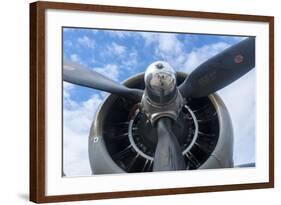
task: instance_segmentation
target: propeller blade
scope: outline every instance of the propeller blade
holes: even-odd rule
[[[63,68],[63,79],[64,81],[83,86],[100,90],[130,98],[138,100],[140,100],[143,94],[143,91],[138,89],[133,89],[126,87],[125,86],[114,81],[102,75],[97,72],[87,69],[75,63],[67,61],[64,61]]]
[[[197,67],[185,80],[179,87],[182,96],[187,97],[201,97],[206,96],[215,92],[223,88],[241,77],[253,68],[255,67],[255,37],[250,37],[228,48],[217,55],[209,59],[202,64]]]
[[[182,154],[181,148],[176,137],[173,133],[172,128],[172,120],[169,118],[164,117],[159,119],[156,123],[157,123],[156,127],[157,127],[158,140],[157,144],[154,158],[153,171],[165,171],[180,170],[184,170],[186,169],[186,165]]]

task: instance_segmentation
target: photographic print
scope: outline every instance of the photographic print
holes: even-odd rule
[[[165,171],[181,171],[186,170],[255,167],[256,105],[255,36],[244,36],[144,31],[116,30],[73,27],[62,27],[63,43],[63,175],[69,177],[87,176],[99,174],[138,173]]]
[[[264,16],[146,8],[51,2],[35,2],[30,5],[30,200],[38,203],[162,195],[267,188],[274,188],[274,22],[274,17]]]

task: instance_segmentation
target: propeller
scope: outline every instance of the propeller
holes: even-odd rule
[[[171,118],[163,117],[156,122],[157,133],[158,135],[158,140],[154,157],[153,171],[163,171],[180,170],[184,170],[186,169],[186,165],[182,154],[181,148],[179,144],[177,139],[172,130],[172,124],[173,122]]]
[[[139,101],[143,95],[143,91],[139,89],[134,89],[126,87],[125,86],[114,81],[92,70],[87,69],[75,63],[67,61],[64,61],[63,68],[63,80],[78,85],[96,89],[119,95],[137,100]]]
[[[255,37],[248,37],[247,39],[243,40],[239,43],[232,46],[215,56],[206,61],[202,64],[197,67],[185,80],[179,87],[180,94],[185,97],[192,97],[196,98],[206,96],[215,92],[223,88],[241,77],[253,68],[255,67]]]

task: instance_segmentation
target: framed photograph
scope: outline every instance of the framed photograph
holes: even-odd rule
[[[30,4],[30,200],[38,203],[98,199],[160,195],[267,188],[274,188],[274,17],[234,14],[128,7],[49,2],[36,2]]]

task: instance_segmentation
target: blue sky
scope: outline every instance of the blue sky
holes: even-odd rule
[[[114,80],[120,82],[126,79],[135,73],[144,72],[148,65],[157,60],[162,60],[166,61],[174,67],[174,69],[190,73],[197,66],[209,58],[230,46],[242,40],[243,37],[212,35],[186,34],[147,32],[121,31],[89,29],[73,28],[63,28],[63,58],[73,61],[101,73]],[[66,175],[72,176],[91,175],[88,159],[88,140],[89,130],[97,109],[106,95],[106,93],[64,82],[64,123],[64,156],[63,163]],[[234,163],[239,164],[246,163],[255,161],[255,96],[253,90],[255,90],[255,69],[237,81],[218,92],[228,107],[231,116],[234,129]]]

